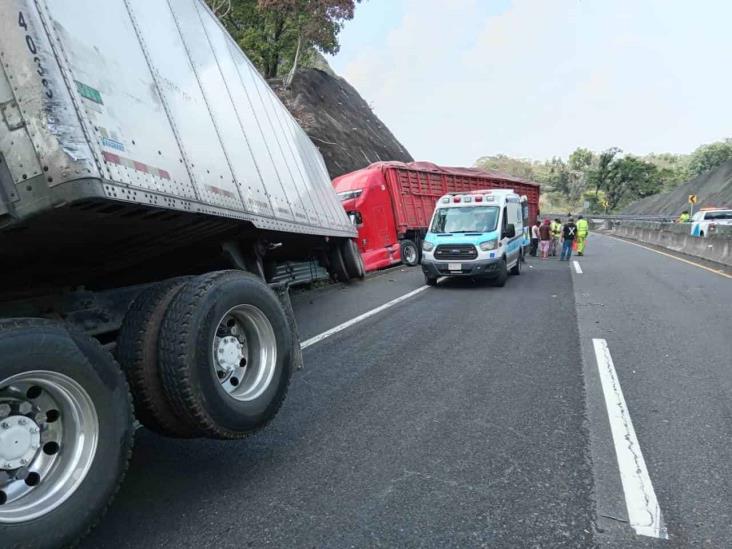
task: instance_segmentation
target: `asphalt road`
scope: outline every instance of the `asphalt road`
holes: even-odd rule
[[[609,237],[592,235],[579,274],[573,264],[530,258],[525,271],[502,288],[449,279],[303,350],[306,369],[297,373],[282,411],[269,428],[243,442],[173,441],[140,429],[128,478],[106,517],[85,542],[84,547],[500,547],[732,547],[732,280]],[[592,339],[606,340],[668,538],[636,536],[629,511]],[[347,288],[337,286],[296,294],[293,299],[303,341],[422,286],[421,272],[417,268],[390,270]]]

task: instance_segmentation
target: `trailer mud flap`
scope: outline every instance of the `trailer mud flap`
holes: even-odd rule
[[[287,318],[288,324],[290,328],[292,337],[292,347],[291,351],[294,368],[298,370],[304,368],[304,362],[300,342],[299,331],[297,325],[289,294],[289,285],[286,283],[276,283],[270,285],[275,292],[282,306]]]

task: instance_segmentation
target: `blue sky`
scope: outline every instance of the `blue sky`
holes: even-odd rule
[[[471,165],[479,156],[500,154],[539,159],[568,155],[578,145],[599,151],[615,145],[630,153],[689,152],[699,145],[732,136],[732,40],[728,26],[732,18],[732,2],[715,0],[393,0],[366,0],[343,30],[340,53],[329,59],[334,69],[353,84],[416,159],[451,165]]]

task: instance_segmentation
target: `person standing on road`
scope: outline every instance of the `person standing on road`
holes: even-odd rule
[[[562,232],[563,243],[560,261],[569,261],[572,252],[572,248],[577,232],[577,228],[573,218],[570,217],[567,223],[564,224]]]
[[[545,219],[543,223],[539,228],[539,234],[540,242],[539,242],[542,260],[548,258],[550,243],[551,245],[551,228],[549,219]]]
[[[530,251],[530,256],[536,257],[539,240],[539,231],[540,223],[537,219],[537,222],[531,228]]]
[[[690,217],[688,210],[684,210],[680,215],[677,221],[677,223],[685,223],[689,221]]]
[[[577,252],[579,256],[583,256],[585,248],[586,240],[589,234],[589,223],[582,215],[578,215],[578,220],[576,224],[577,228]]]
[[[560,251],[560,242],[561,238],[562,226],[561,222],[559,218],[555,218],[551,225],[551,234],[552,238],[550,246],[550,256],[557,256]]]

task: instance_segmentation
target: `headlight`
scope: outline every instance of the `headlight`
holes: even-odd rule
[[[481,251],[488,251],[496,249],[498,240],[496,239],[492,239],[487,241],[486,241],[479,244],[479,247]]]
[[[362,193],[364,189],[357,189],[359,190],[346,191],[338,193],[337,194],[341,200],[341,201],[345,201],[351,199],[359,197]]]
[[[434,244],[430,242],[426,241],[423,241],[422,245],[422,249],[425,251],[429,252],[430,251],[434,248]]]

